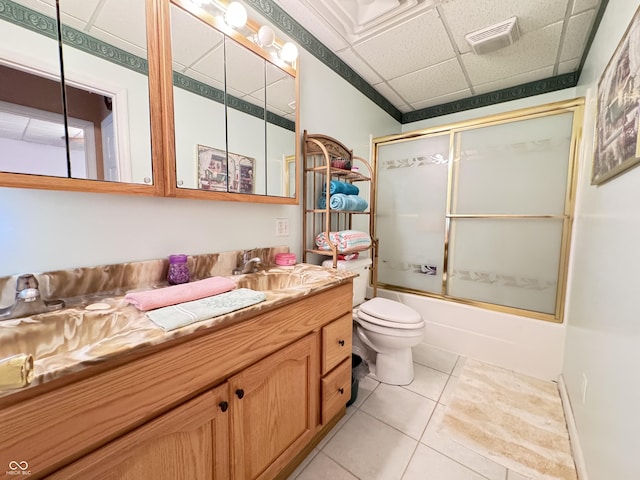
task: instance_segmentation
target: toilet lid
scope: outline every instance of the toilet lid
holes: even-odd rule
[[[385,320],[369,315],[362,311],[358,311],[356,318],[356,321],[362,320],[368,323],[373,324],[384,327],[403,330],[414,330],[419,329],[424,327],[425,323],[421,318],[419,323],[404,323],[396,322]]]
[[[411,308],[398,302],[382,298],[376,297],[365,302],[360,305],[360,311],[370,316],[383,321],[393,322],[394,326],[399,323],[404,324],[417,324],[423,321],[419,313]]]

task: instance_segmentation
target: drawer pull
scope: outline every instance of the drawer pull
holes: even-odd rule
[[[344,388],[340,387],[342,388],[339,388],[338,390],[341,395],[344,394]]]
[[[345,344],[345,340],[339,340],[338,342],[340,346],[344,346]]]
[[[238,398],[241,399],[244,397],[244,393],[245,393],[243,389],[239,389],[235,392]]]
[[[224,401],[223,401],[219,403],[220,410],[223,412],[226,412],[228,409],[228,402]]]

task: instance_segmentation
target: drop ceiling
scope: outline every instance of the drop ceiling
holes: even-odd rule
[[[273,0],[246,0],[251,6],[281,26],[288,34],[354,84],[367,83],[360,89],[403,123],[536,93],[574,86],[577,82],[584,55],[606,6],[606,0]],[[485,55],[475,55],[465,39],[467,34],[513,17],[517,18],[521,38],[512,45]],[[275,9],[263,6],[274,2],[282,11]],[[337,57],[338,62],[327,61],[333,56]],[[311,35],[302,35],[306,29]]]

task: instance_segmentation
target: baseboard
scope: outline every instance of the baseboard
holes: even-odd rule
[[[562,403],[564,413],[568,429],[571,449],[576,469],[578,480],[588,480],[586,466],[584,459],[583,452],[580,443],[575,419],[571,405],[570,399],[564,378],[565,377],[561,374],[558,379],[558,387]]]

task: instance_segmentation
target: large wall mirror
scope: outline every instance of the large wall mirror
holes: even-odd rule
[[[168,165],[167,189],[170,195],[182,197],[212,198],[273,203],[297,203],[296,189],[288,185],[297,178],[295,161],[291,163],[291,158],[296,158],[296,112],[297,84],[294,70],[280,67],[266,60],[259,48],[237,35],[222,33],[218,19],[198,2],[183,0],[171,0],[169,8],[172,65],[171,80],[172,84],[175,142],[175,165]],[[172,161],[171,151],[167,151],[165,157]]]
[[[297,161],[296,123],[297,77],[295,68],[270,59],[268,52],[260,47],[244,32],[221,28],[220,21],[199,5],[209,2],[180,0],[0,0],[0,186],[128,193],[275,203],[296,203]]]
[[[0,2],[0,137],[0,185],[76,190],[111,191],[146,194],[162,194],[162,183],[154,178],[151,141],[146,10],[145,1],[112,0],[101,2],[81,0],[17,0]]]

